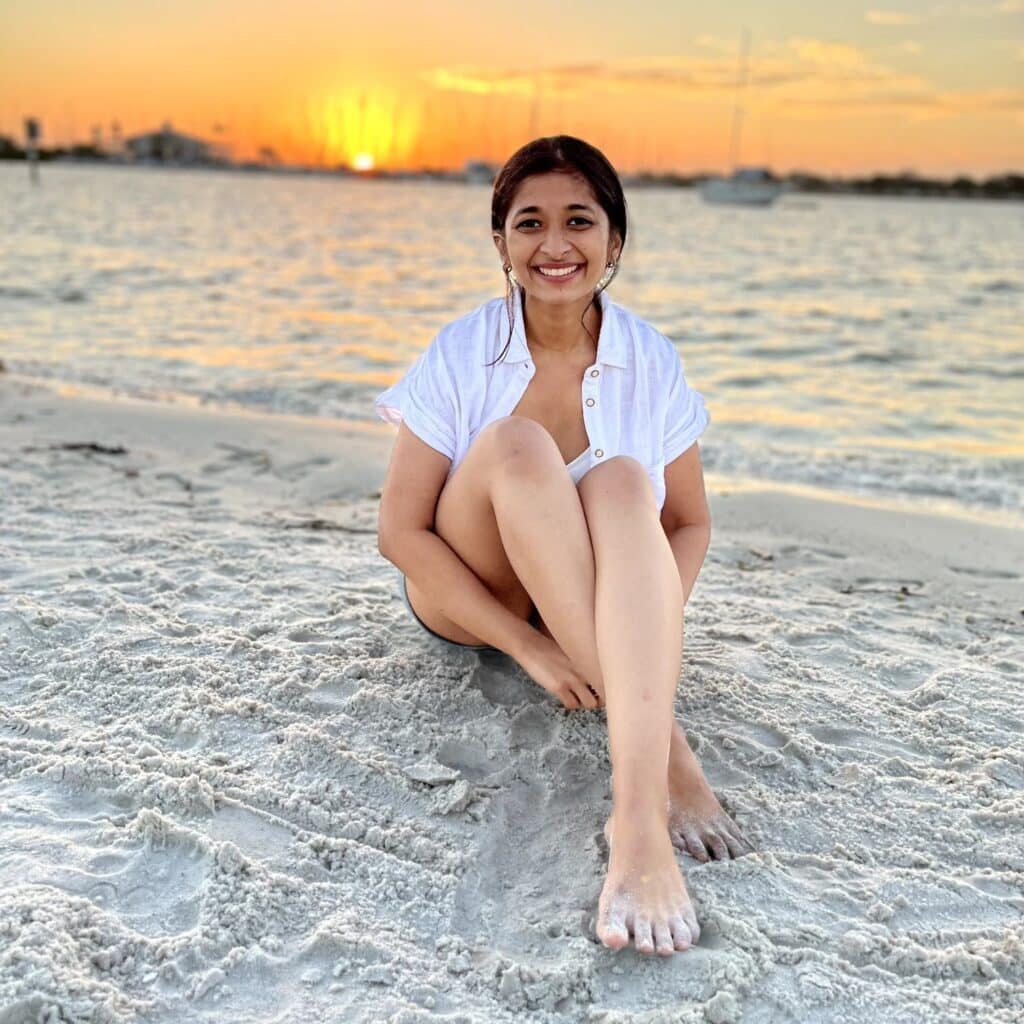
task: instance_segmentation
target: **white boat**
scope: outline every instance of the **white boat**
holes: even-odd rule
[[[749,47],[749,31],[743,30],[736,99],[734,107],[730,151],[730,165],[733,169],[729,177],[717,176],[705,180],[699,187],[703,199],[709,203],[751,206],[769,206],[786,190],[785,183],[773,178],[768,170],[762,167],[739,168],[737,164],[739,156],[743,109],[743,94],[747,77],[747,58]]]
[[[765,168],[744,168],[736,170],[730,177],[716,177],[705,180],[700,186],[701,195],[708,203],[754,206],[768,206],[785,191],[785,183],[771,177]]]

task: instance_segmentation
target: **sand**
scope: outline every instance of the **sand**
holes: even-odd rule
[[[0,388],[0,1021],[433,1022],[1012,1022],[1024,1015],[1024,590],[1024,530],[770,490],[711,488],[713,543],[689,606],[676,710],[715,788],[760,852],[738,861],[701,864],[679,854],[704,929],[698,948],[664,959],[601,947],[592,919],[603,877],[609,765],[603,713],[565,712],[507,657],[448,650],[417,628],[398,597],[398,572],[376,553],[376,510],[391,428],[153,404],[67,391],[5,374]]]

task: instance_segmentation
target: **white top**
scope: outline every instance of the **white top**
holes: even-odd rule
[[[660,511],[665,501],[664,467],[684,452],[704,432],[710,418],[702,395],[687,385],[680,356],[672,342],[649,323],[613,302],[604,291],[599,293],[602,319],[595,362],[585,370],[581,386],[582,412],[590,446],[567,467],[575,483],[593,466],[616,455],[629,455],[646,467]],[[398,382],[375,398],[375,407],[381,419],[396,425],[404,422],[420,439],[450,459],[449,478],[481,430],[495,420],[512,413],[536,371],[525,336],[522,291],[515,288],[517,307],[510,345],[502,360],[487,367],[502,351],[510,330],[505,298],[490,299],[466,315],[444,326]]]

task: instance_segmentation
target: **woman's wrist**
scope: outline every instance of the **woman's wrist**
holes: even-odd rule
[[[536,641],[542,634],[526,620],[518,619],[513,626],[508,648],[501,648],[514,660],[518,662],[531,650]]]

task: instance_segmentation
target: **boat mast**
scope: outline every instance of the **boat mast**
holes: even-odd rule
[[[735,172],[738,164],[743,112],[742,102],[747,76],[747,58],[749,50],[750,36],[749,30],[744,28],[742,32],[736,95],[734,107],[730,148],[730,174]]]

